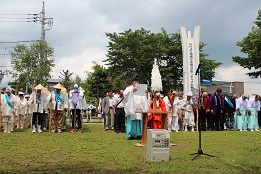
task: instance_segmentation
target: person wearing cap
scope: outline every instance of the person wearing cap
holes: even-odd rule
[[[64,88],[63,87],[59,82],[58,84],[54,86],[54,90],[55,91],[51,92],[49,100],[50,104],[49,106],[52,111],[52,115],[50,115],[51,125],[51,129],[52,133],[58,132],[59,133],[63,132],[62,131],[62,123],[64,112],[67,112],[68,104],[68,97],[66,93],[60,91]]]
[[[69,95],[70,99],[70,107],[72,114],[72,128],[70,132],[72,133],[75,132],[76,127],[74,126],[76,125],[75,120],[77,118],[78,133],[82,133],[82,120],[81,115],[82,117],[83,103],[83,99],[84,95],[83,91],[80,90],[78,84],[75,84],[74,87],[74,89],[70,91]]]
[[[24,98],[24,94],[23,92],[19,92],[18,94],[18,98],[17,105],[15,107],[17,112],[17,116],[18,116],[16,120],[18,130],[19,129],[23,129],[25,125],[25,115],[26,103],[26,99]]]
[[[48,103],[47,98],[47,93],[42,91],[45,88],[40,84],[33,88],[36,90],[31,94],[30,99],[29,99],[32,105],[33,109],[32,127],[33,128],[32,132],[35,133],[36,131],[36,125],[37,127],[37,131],[40,133],[42,133],[41,126],[43,123],[43,115],[44,111],[47,106]]]
[[[187,131],[187,127],[191,127],[191,131],[194,132],[194,128],[195,124],[194,119],[194,112],[193,108],[192,93],[187,93],[186,96],[187,97],[183,99],[182,104],[182,109],[184,112],[184,118],[183,122],[184,126],[184,131]]]
[[[15,110],[14,108],[17,103],[17,99],[15,95],[12,94],[12,91],[10,87],[7,87],[5,91],[6,93],[1,98],[2,116],[2,120],[4,129],[4,133],[11,133],[12,125],[13,123],[12,118],[13,113],[14,115]]]
[[[146,95],[142,96],[134,95],[134,94],[137,90],[136,86],[139,82],[138,76],[136,75],[134,75],[132,79],[132,85],[128,86],[124,91],[123,94],[124,98],[123,102],[125,107],[124,108],[127,117],[126,120],[126,135],[127,139],[141,139],[142,137],[142,113],[138,113],[134,111],[143,112],[144,112],[148,110],[148,105]]]
[[[210,99],[210,111],[212,115],[213,122],[211,124],[211,129],[214,130],[218,131],[223,129],[223,125],[221,125],[221,116],[223,112],[224,106],[224,99],[222,95],[221,96],[222,90],[219,88],[218,88],[215,93],[211,94]]]
[[[155,113],[153,114],[149,114],[148,120],[151,124],[152,129],[162,129],[162,114]],[[161,97],[160,94],[160,92],[156,92],[155,91],[154,96],[156,99],[156,109],[160,109],[162,112],[166,112],[166,107],[165,103]],[[153,103],[154,99],[152,98],[150,102],[150,109],[153,109]]]

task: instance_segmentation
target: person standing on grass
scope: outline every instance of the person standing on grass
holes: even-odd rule
[[[71,133],[75,132],[76,127],[74,126],[76,125],[74,117],[75,118],[77,117],[78,132],[81,133],[82,133],[82,120],[81,115],[82,117],[83,101],[83,91],[80,90],[78,84],[75,84],[74,87],[74,89],[70,91],[70,98],[71,100],[70,107],[72,114],[72,128],[70,132]]]
[[[30,99],[31,103],[33,106],[33,115],[32,122],[33,128],[32,132],[35,133],[36,131],[36,123],[37,125],[37,129],[39,133],[42,133],[41,126],[43,123],[43,114],[48,103],[47,98],[47,93],[41,91],[45,88],[40,84],[34,88],[36,91],[32,93]]]
[[[213,120],[212,127],[212,131],[214,128],[217,132],[218,131],[222,128],[221,123],[221,114],[223,113],[224,103],[224,99],[222,95],[221,96],[222,90],[219,88],[218,88],[215,93],[212,94],[210,98],[210,111],[212,114]]]
[[[27,127],[31,126],[32,113],[32,109],[31,105],[32,107],[30,100],[29,102],[30,96],[31,95],[27,94],[25,96],[26,101],[25,116],[26,120],[25,121],[25,127]]]
[[[91,121],[92,109],[94,109],[94,107],[90,102],[90,101],[89,99],[86,105],[86,108],[87,122],[89,121],[90,123]]]
[[[192,93],[187,93],[186,96],[187,97],[183,99],[182,104],[182,109],[184,113],[184,118],[183,122],[184,126],[184,131],[187,131],[187,127],[191,127],[191,131],[194,132],[194,128],[195,124],[194,119],[194,109],[192,99]]]
[[[24,127],[25,121],[24,123],[25,119],[25,115],[26,103],[27,103],[25,97],[24,99],[24,94],[23,92],[19,92],[18,96],[19,98],[17,102],[17,105],[14,107],[17,108],[17,116],[18,114],[17,127],[19,129],[23,129]]]
[[[178,97],[176,97],[176,91],[172,91],[167,94],[167,99],[164,100],[166,107],[166,111],[169,112],[168,115],[168,130],[178,132],[179,128],[178,121],[178,116],[179,106],[178,108],[179,102],[180,102]]]
[[[162,114],[156,113],[150,113],[148,117],[148,122],[152,123],[151,124],[152,129],[161,129],[163,128],[162,121]],[[156,91],[154,94],[154,96],[156,100],[156,109],[160,109],[160,111],[165,112],[166,112],[166,106],[164,101],[160,96],[160,92]],[[150,109],[153,109],[153,105],[154,99],[153,97],[150,102]],[[167,117],[165,121],[167,122],[168,118]]]
[[[238,99],[236,104],[237,118],[237,128],[241,131],[247,131],[246,128],[247,128],[246,125],[247,121],[248,107],[248,101],[247,96],[248,95],[244,94],[239,98]]]
[[[230,94],[228,95],[224,98],[224,107],[225,121],[226,129],[229,130],[233,130],[234,128],[234,122],[235,106],[235,100],[231,100],[233,99],[231,95]]]
[[[134,94],[137,90],[136,86],[139,82],[138,76],[136,75],[134,75],[132,79],[132,85],[128,86],[124,91],[123,93],[124,99],[124,103],[125,107],[124,107],[126,115],[127,115],[126,122],[126,135],[127,139],[131,140],[132,139],[141,139],[142,137],[142,113],[136,113],[135,111],[143,112],[148,110],[148,106],[147,99],[146,95],[142,96],[134,95]],[[146,92],[145,90],[144,93]]]
[[[200,113],[199,118],[200,126],[202,127],[200,127],[202,131],[206,131],[207,125],[206,126],[207,115],[210,110],[210,99],[207,92],[204,92],[200,95],[199,100],[200,105],[199,108],[199,113]]]
[[[11,133],[12,125],[13,124],[12,120],[12,116],[14,113],[15,112],[14,107],[17,103],[17,99],[15,95],[12,94],[12,91],[10,87],[7,87],[5,91],[6,93],[2,96],[1,97],[1,103],[2,115],[2,119],[4,131],[4,133]]]
[[[108,92],[107,96],[103,99],[103,105],[102,103],[103,112],[105,116],[105,130],[109,130],[109,129],[113,130],[114,128],[114,119],[113,102],[113,96],[114,98],[112,91],[108,91]]]
[[[248,118],[248,129],[252,131],[259,131],[258,118],[258,111],[260,111],[260,104],[259,100],[260,96],[258,95],[255,96],[255,97],[249,100],[249,107],[248,105],[250,112]]]
[[[50,108],[52,111],[52,115],[50,115],[51,123],[51,129],[52,133],[58,132],[59,133],[63,132],[62,131],[62,123],[64,115],[64,112],[67,112],[68,104],[68,97],[66,93],[61,91],[63,88],[64,87],[60,84],[56,84],[54,87],[55,90],[50,94],[49,103],[50,101]]]
[[[124,99],[123,94],[124,90],[119,90],[119,91],[118,95],[115,95],[113,103],[113,108],[115,116],[115,132],[117,133],[121,132],[125,132],[125,114],[123,100]]]

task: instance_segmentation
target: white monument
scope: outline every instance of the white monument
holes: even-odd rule
[[[198,89],[199,81],[195,74],[200,62],[199,55],[200,32],[200,26],[196,26],[194,29],[194,36],[192,37],[190,31],[186,32],[186,28],[184,27],[180,27],[181,40],[182,44],[183,60],[183,91],[185,95],[188,93],[192,93],[194,89]]]

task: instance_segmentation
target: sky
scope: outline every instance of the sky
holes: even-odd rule
[[[74,76],[79,75],[83,81],[87,78],[86,71],[90,72],[94,61],[102,65],[106,58],[108,39],[104,33],[122,32],[129,29],[135,30],[142,28],[157,33],[163,28],[169,33],[177,33],[182,25],[186,30],[193,32],[195,26],[201,26],[200,40],[208,45],[204,47],[204,52],[209,54],[209,58],[223,63],[221,67],[216,70],[216,76],[214,80],[247,82],[256,83],[261,83],[261,79],[252,79],[246,75],[248,71],[232,61],[232,56],[245,56],[240,51],[240,47],[236,46],[237,42],[242,40],[250,32],[261,6],[260,0],[195,0],[88,0],[45,0],[45,13],[46,18],[53,18],[53,24],[51,28],[46,24],[46,34],[45,39],[54,49],[55,66],[51,74],[55,79],[59,78],[61,72],[68,69]],[[2,63],[2,71],[11,70],[9,53],[16,44],[6,42],[29,41],[41,39],[41,24],[32,22],[20,22],[33,16],[28,14],[38,14],[42,11],[43,1],[37,0],[0,0],[0,63]],[[10,76],[5,76],[0,86],[6,86],[9,81],[12,80]],[[31,42],[23,42],[28,45]],[[20,19],[11,19],[13,18],[22,18]]]

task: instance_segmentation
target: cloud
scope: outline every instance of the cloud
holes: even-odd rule
[[[54,49],[55,66],[52,73],[54,78],[58,78],[62,70],[68,70],[74,73],[74,76],[79,75],[84,81],[87,77],[85,71],[91,71],[92,63],[94,61],[101,64],[106,58],[108,40],[104,33],[120,32],[130,29],[134,30],[142,27],[153,32],[160,32],[161,27],[165,28],[169,34],[178,32],[180,26],[185,26],[189,31],[193,31],[195,26],[201,25],[201,41],[209,44],[204,48],[204,52],[208,53],[210,58],[225,63],[217,71],[217,76],[220,80],[227,79],[248,80],[233,74],[232,68],[237,72],[240,68],[238,65],[233,64],[231,56],[241,55],[240,48],[235,45],[237,41],[242,40],[251,29],[257,15],[257,12],[260,7],[260,0],[243,1],[233,0],[221,0],[217,1],[203,0],[193,1],[195,0],[134,0],[130,1],[126,0],[100,0],[90,1],[76,0],[72,1],[56,0],[45,0],[45,5],[46,15],[53,18],[53,25],[52,29],[46,31],[46,40]],[[0,41],[34,40],[41,38],[41,25],[33,23],[10,23],[1,23],[0,32]],[[42,9],[42,0],[10,0],[0,1],[1,5],[0,10],[2,14],[7,13],[21,14],[34,13],[40,13]],[[2,48],[15,46],[11,44],[0,44],[0,54],[4,54]],[[4,60],[4,65],[10,65],[10,57],[6,56]],[[11,79],[6,76],[1,84],[4,85]],[[222,70],[231,71],[229,74],[222,72]],[[241,68],[240,72],[244,72]]]
[[[242,82],[257,83],[261,83],[261,79],[260,78],[256,79],[252,79],[247,75],[246,74],[251,71],[249,70],[244,68],[237,65],[230,65],[232,66],[222,67],[218,68],[216,71],[216,75],[214,79],[213,80],[223,81],[234,82]]]

